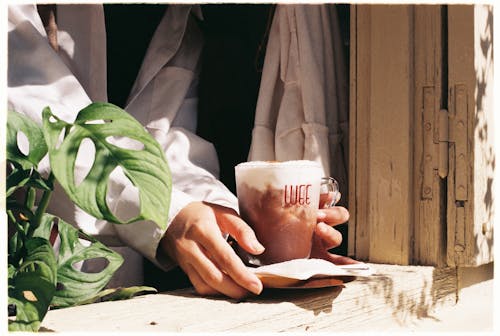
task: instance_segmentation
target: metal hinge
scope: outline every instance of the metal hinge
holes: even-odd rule
[[[441,173],[442,170],[441,165],[441,159],[445,154],[448,159],[447,153],[443,154],[441,152],[441,142],[444,138],[447,147],[448,136],[440,134],[440,130],[444,129],[440,122],[442,122],[441,113],[437,114],[436,111],[438,104],[436,94],[436,88],[433,86],[424,86],[422,93],[422,116],[423,126],[422,124],[423,140],[423,177],[421,195],[422,199],[432,199],[434,192],[434,182],[437,169]]]
[[[435,105],[436,107],[435,98],[435,86],[425,86],[422,93],[423,102],[422,111],[423,119],[422,117],[423,125],[422,129],[423,131],[423,173],[422,190],[421,195],[422,199],[433,199],[433,188],[434,172],[437,153],[436,152],[435,132],[436,128],[434,127],[435,123]]]
[[[441,179],[447,178],[449,174],[449,166],[450,160],[453,162],[455,182],[455,195],[456,201],[463,201],[467,200],[468,194],[467,182],[468,170],[468,158],[467,139],[468,135],[467,108],[467,90],[466,86],[462,84],[457,84],[450,90],[449,109],[441,109],[436,112],[436,103],[435,90],[434,86],[423,87],[423,175],[422,192],[421,194],[423,199],[432,199],[433,195],[433,180],[436,172]]]
[[[454,157],[449,158],[454,161],[455,173],[455,197],[456,201],[464,201],[468,200],[468,167],[469,161],[468,152],[468,140],[469,136],[468,123],[468,92],[465,84],[458,84],[453,86],[450,92],[450,104],[449,125],[449,142],[454,143],[454,151],[451,152]]]
[[[449,117],[448,110],[444,109],[440,109],[438,118],[439,120],[438,141],[439,151],[438,155],[439,159],[438,168],[438,173],[439,177],[443,179],[448,176],[449,168]]]

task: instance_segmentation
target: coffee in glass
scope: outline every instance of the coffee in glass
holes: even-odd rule
[[[305,160],[279,162],[255,161],[240,163],[235,168],[236,184],[240,215],[253,229],[257,238],[265,248],[264,252],[258,256],[249,255],[240,248],[237,252],[252,265],[265,265],[289,260],[309,257],[311,252],[313,234],[317,221],[317,212],[320,200],[320,189],[322,185],[323,170],[318,162]]]

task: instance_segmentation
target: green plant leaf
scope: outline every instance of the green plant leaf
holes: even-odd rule
[[[9,111],[8,114],[7,124],[6,151],[7,160],[18,163],[20,165],[25,169],[29,169],[37,166],[40,161],[47,153],[47,147],[41,127],[32,120],[26,116],[17,112]],[[18,146],[17,137],[19,132],[22,132],[28,140],[29,144],[29,151],[27,155],[22,153]]]
[[[50,241],[51,230],[53,225],[56,225],[59,221],[63,221],[59,219],[59,218],[47,213],[42,216],[39,225],[33,232],[33,237],[38,237],[43,238]]]
[[[123,287],[106,289],[100,292],[94,297],[93,297],[87,301],[80,303],[85,304],[97,302],[99,299],[103,299],[100,301],[111,301],[124,300],[132,298],[135,296],[143,294],[148,292],[155,293],[157,292],[157,289],[147,286],[134,286],[130,287],[121,288]]]
[[[14,167],[10,173],[7,177],[6,182],[6,197],[11,196],[16,190],[25,186],[30,186],[42,190],[53,190],[53,186],[51,182],[41,177],[39,173],[35,170],[31,169],[23,169],[20,167]]]
[[[18,270],[14,270],[14,268],[9,265],[9,304],[16,304],[16,316],[15,320],[9,320],[9,331],[37,331],[48,309],[56,288],[56,271],[57,269],[55,256],[50,243],[45,239],[36,237],[26,240],[25,243],[27,254]]]
[[[19,230],[13,234],[9,239],[8,246],[8,257],[9,263],[17,267],[18,267],[23,258],[26,256],[26,251],[24,247],[23,231]]]
[[[82,305],[94,303],[98,302],[101,298],[111,294],[115,292],[117,290],[114,288],[108,288],[99,292],[94,296],[91,297],[86,300],[80,302],[79,304]]]
[[[147,286],[133,286],[131,287],[121,288],[117,288],[114,292],[109,294],[103,298],[103,301],[111,301],[124,300],[129,299],[137,295],[147,292],[158,292],[155,288]]]
[[[8,277],[10,283],[12,278],[13,279],[17,270],[15,266],[9,263],[8,266]]]
[[[53,190],[53,185],[50,179],[44,179],[40,174],[38,171],[34,170],[33,172],[32,170],[31,176],[27,184],[29,186],[42,190]]]
[[[60,240],[60,244],[57,261],[57,289],[51,304],[55,307],[66,307],[79,304],[93,297],[105,287],[115,272],[121,265],[123,261],[121,256],[98,241],[60,219],[51,215],[45,214],[39,226],[35,231],[33,235],[46,237],[50,236],[51,227],[57,219],[57,224]],[[96,258],[103,258],[107,259],[108,263],[104,269],[97,273],[84,273],[73,266],[79,262]],[[81,239],[91,244],[86,246],[79,240]]]
[[[103,219],[116,223],[129,223],[144,219],[154,221],[161,229],[166,227],[170,202],[171,184],[170,172],[161,147],[144,128],[141,124],[125,111],[111,104],[103,103],[93,103],[79,112],[74,124],[69,124],[59,119],[51,113],[49,108],[44,109],[43,114],[45,136],[49,149],[50,160],[53,172],[56,178],[71,199],[81,208],[96,218]],[[110,173],[118,166],[122,168],[125,175],[139,191],[140,211],[136,217],[123,221],[117,218],[110,210],[106,202],[106,197]],[[75,163],[80,145],[85,138],[92,141],[95,147],[95,153],[94,162],[89,172],[82,182],[77,187],[74,177]],[[111,144],[107,139],[111,137],[122,137],[125,136],[143,144],[143,149],[139,150],[122,148]],[[70,130],[60,145],[58,143],[60,135],[65,130]]]
[[[14,193],[17,189],[21,188],[29,182],[31,174],[31,169],[13,168],[12,172],[7,176],[6,183],[6,197],[8,197]]]

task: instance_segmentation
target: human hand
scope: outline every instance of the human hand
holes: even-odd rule
[[[182,268],[189,278],[195,289],[201,295],[212,295],[223,294],[235,299],[242,299],[251,293],[260,294],[263,288],[262,284],[258,277],[247,269],[244,264],[224,238],[223,232],[230,234],[244,250],[252,254],[261,254],[265,249],[257,240],[253,231],[238,215],[234,210],[221,206],[204,202],[193,202],[184,207],[173,220],[160,243],[165,252]]]
[[[318,224],[316,225],[313,237],[313,242],[311,254],[311,258],[318,258],[326,260],[338,265],[358,263],[359,262],[348,257],[334,254],[327,251],[330,249],[339,246],[342,241],[342,236],[340,232],[333,227],[334,226],[346,222],[349,218],[349,213],[346,208],[338,206],[333,206],[333,207],[318,209],[318,217],[317,215]]]

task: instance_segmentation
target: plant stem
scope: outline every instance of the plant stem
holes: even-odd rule
[[[14,224],[17,224],[17,221],[12,211],[13,210],[8,209],[10,210],[7,210],[7,214],[8,216]]]
[[[33,209],[35,201],[36,191],[33,187],[28,187],[28,191],[27,189],[25,204],[28,209]]]
[[[30,233],[32,233],[40,224],[42,217],[44,214],[47,208],[52,194],[52,190],[44,190],[40,202],[37,207],[32,225],[32,229]],[[48,175],[48,179],[47,179],[49,183],[53,183],[55,177],[54,176],[52,172]]]
[[[7,214],[10,219],[12,223],[12,225],[15,225],[16,229],[16,230],[20,236],[22,233],[22,237],[26,237],[26,226],[24,221],[21,223],[16,219],[14,213],[11,211],[13,210],[7,210]]]

